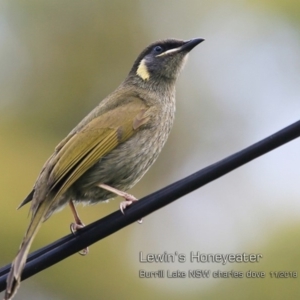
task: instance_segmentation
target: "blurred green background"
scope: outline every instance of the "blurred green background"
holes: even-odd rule
[[[177,85],[177,108],[175,125],[167,144],[155,165],[131,192],[137,197],[141,197],[237,151],[298,120],[300,115],[300,2],[295,0],[225,1],[218,0],[152,1],[82,1],[6,0],[0,2],[0,166],[1,208],[0,213],[1,265],[7,264],[14,258],[28,223],[28,206],[19,211],[14,210],[30,190],[44,162],[62,138],[94,107],[124,79],[140,51],[152,41],[171,37],[185,39],[202,36],[207,40],[193,51]],[[271,279],[268,275],[270,271],[300,271],[300,228],[299,153],[300,141],[296,140],[260,158],[145,218],[142,226],[134,224],[92,246],[87,257],[75,255],[23,282],[16,299],[244,299],[297,299],[300,294],[299,279]],[[214,264],[180,263],[147,264],[139,262],[139,251],[146,253],[179,252],[188,255],[192,250],[207,253],[263,253],[263,259],[257,264]],[[266,271],[266,279],[140,279],[138,273],[141,268],[150,271],[203,269],[227,271]],[[44,224],[35,241],[32,250],[37,249],[69,233],[69,226],[73,215],[66,209],[52,217]],[[80,216],[87,224],[118,209],[120,198],[109,203],[85,208],[79,207]]]

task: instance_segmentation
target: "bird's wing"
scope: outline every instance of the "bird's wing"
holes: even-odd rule
[[[132,101],[123,106],[118,107],[100,116],[95,118],[90,122],[80,131],[73,135],[60,150],[55,157],[55,163],[49,177],[48,183],[51,190],[56,189],[55,200],[64,193],[72,184],[101,158],[107,154],[113,149],[125,141],[133,135],[141,125],[146,124],[149,118],[147,112],[149,109],[139,98],[138,101]]]
[[[48,169],[49,175],[47,179],[47,188],[49,194],[51,192],[55,194],[52,199],[53,203],[83,174],[103,157],[120,144],[128,139],[143,125],[149,121],[152,109],[145,105],[143,101],[137,98],[135,98],[125,105],[119,106],[95,118],[79,131],[73,134],[58,150],[48,161],[48,166],[44,166],[44,173]],[[32,211],[34,212],[43,200],[38,197],[33,196]]]

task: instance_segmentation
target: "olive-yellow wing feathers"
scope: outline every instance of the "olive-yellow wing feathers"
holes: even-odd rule
[[[55,152],[47,161],[42,169],[39,178],[46,176],[48,193],[55,190],[54,198],[58,199],[79,177],[104,156],[135,133],[141,126],[147,123],[153,110],[145,105],[141,99],[135,97],[130,99],[129,104],[126,100],[126,105],[116,106],[116,108],[94,118],[85,126],[79,130],[71,133],[55,148]],[[18,207],[19,208],[32,200],[32,211],[34,213],[39,205],[45,199],[34,193],[41,187],[35,186],[33,190]],[[45,184],[45,182],[37,180],[37,182]],[[120,117],[115,119],[115,113]]]
[[[126,110],[122,105],[116,108],[95,118],[79,131],[72,136],[61,148],[57,154],[53,158],[54,162],[54,166],[49,176],[48,183],[51,190],[58,189],[53,199],[58,199],[75,181],[104,156],[117,146],[125,141],[133,135],[140,127],[146,123],[149,118],[147,114],[149,108],[140,100],[138,101],[132,101],[131,104],[126,103]],[[117,114],[120,118],[114,118]]]

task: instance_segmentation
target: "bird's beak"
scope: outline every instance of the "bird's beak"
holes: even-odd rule
[[[197,45],[205,40],[204,38],[197,38],[195,39],[194,39],[184,42],[185,43],[181,46],[180,47],[168,50],[158,55],[155,56],[158,57],[159,57],[168,55],[181,52],[185,52],[187,53],[193,49]]]
[[[191,40],[184,42],[186,43],[182,45],[179,50],[180,52],[183,51],[188,52],[190,51],[196,46],[205,40],[204,38],[196,38]]]

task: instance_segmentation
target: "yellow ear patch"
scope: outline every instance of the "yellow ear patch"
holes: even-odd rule
[[[150,76],[150,74],[146,65],[145,60],[146,59],[142,59],[137,69],[136,74],[144,80],[144,81],[149,80]]]

